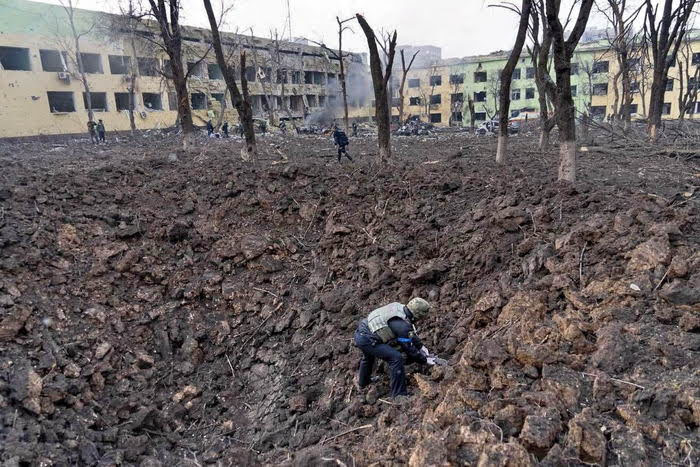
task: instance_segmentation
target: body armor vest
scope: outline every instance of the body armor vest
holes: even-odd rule
[[[404,311],[404,305],[396,302],[394,302],[374,310],[369,315],[367,319],[369,329],[381,339],[384,344],[396,338],[396,336],[389,326],[387,321],[396,317],[407,321],[407,317]]]

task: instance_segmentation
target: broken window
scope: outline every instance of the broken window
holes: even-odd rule
[[[463,98],[463,93],[453,93],[455,94],[451,94],[450,99],[451,97],[451,104],[459,104],[463,103],[464,99]]]
[[[293,111],[301,111],[303,107],[303,103],[302,96],[290,96],[290,109]]]
[[[111,74],[126,74],[129,72],[130,62],[130,57],[126,56],[109,55],[108,60],[110,67]]]
[[[439,113],[434,113],[430,114],[430,122],[433,123],[440,123],[441,121],[441,114]]]
[[[674,79],[672,78],[667,78],[666,84],[665,91],[672,91],[674,86]]]
[[[142,96],[144,105],[147,109],[157,111],[163,110],[161,95],[160,93],[143,93]]]
[[[311,71],[305,71],[304,74],[304,84],[313,84],[313,72]]]
[[[210,64],[212,63],[208,64],[207,65],[209,79],[218,80],[223,80],[223,74],[221,69],[219,65],[217,64]]]
[[[122,93],[115,93],[115,97],[116,109],[118,111],[124,111],[133,110],[134,107],[131,101],[129,93],[120,92]]]
[[[700,65],[700,53],[693,53],[692,58],[692,64],[695,65]]]
[[[317,96],[315,95],[307,95],[306,98],[307,102],[309,107],[317,107],[318,105]]]
[[[49,105],[51,113],[56,113],[75,112],[75,106],[73,96],[73,92],[53,92],[49,91],[47,93]]]
[[[474,92],[474,101],[477,102],[486,102],[486,91],[483,91],[479,92]]]
[[[191,105],[193,110],[207,110],[207,96],[203,93],[191,93]]]
[[[441,104],[441,95],[439,94],[437,95],[431,95],[430,98],[430,104],[432,105]]]
[[[420,79],[416,78],[412,79],[410,79],[408,80],[408,84],[409,88],[416,88],[420,87]]]
[[[204,71],[203,62],[187,62],[187,73],[191,76],[199,77],[200,78],[204,78]]]
[[[319,94],[318,99],[319,107],[324,107],[326,104],[326,96],[320,95]]]
[[[638,109],[638,105],[636,104],[629,104],[629,107],[628,107],[630,115],[635,114],[636,114]],[[627,106],[623,105],[623,110],[627,110]]]
[[[535,68],[533,67],[527,67],[526,70],[526,79],[534,79],[535,77]]]
[[[222,93],[212,93],[211,95],[212,99],[216,100],[222,107],[225,99],[225,95]]]
[[[247,66],[249,67],[246,67],[245,72],[246,80],[249,82],[255,82],[256,80],[256,72],[255,67],[251,66]]]
[[[640,90],[639,83],[636,81],[632,81],[630,84],[630,92],[635,93],[639,92]]]
[[[451,121],[456,122],[461,122],[463,119],[462,112],[453,112],[451,117]]]
[[[533,99],[535,96],[535,88],[526,88],[525,97],[525,99]]]
[[[595,120],[601,121],[605,119],[606,113],[606,106],[591,106],[590,111],[591,109],[591,117]]]
[[[91,53],[81,53],[81,58],[83,69],[85,73],[94,74],[102,74],[103,72],[101,57],[99,54]]]
[[[671,103],[664,103],[662,109],[662,114],[665,115],[669,115],[671,112]]]
[[[140,75],[145,76],[158,76],[159,64],[157,59],[149,57],[137,57],[137,64]]]
[[[486,113],[484,112],[475,112],[474,115],[474,120],[477,121],[482,121],[486,120]]]
[[[177,95],[175,92],[168,92],[168,99],[169,107],[171,111],[176,111],[178,110],[178,106]]]
[[[486,82],[487,80],[487,72],[483,71],[481,72],[475,72],[474,75],[474,81],[478,83],[479,82]]]
[[[326,81],[325,77],[325,73],[321,72],[313,72],[313,84],[318,85],[324,85]]]
[[[520,100],[521,94],[521,90],[519,89],[513,89],[511,92],[511,100]]]
[[[259,77],[261,82],[269,83],[272,79],[272,70],[269,66],[265,68],[259,68],[258,71]]]
[[[287,71],[283,69],[278,69],[276,75],[277,75],[277,79],[276,80],[277,84],[283,84],[281,83],[287,84],[288,80]]]
[[[513,70],[512,79],[513,80],[517,80],[521,79],[521,70],[518,68],[517,68]]]
[[[31,71],[31,66],[29,54],[29,49],[25,48],[9,47],[0,47],[0,69],[18,71]]]
[[[57,50],[40,50],[40,57],[43,71],[52,72],[60,72],[67,71],[67,57],[66,52],[60,52]]]
[[[599,96],[603,96],[607,95],[608,91],[608,83],[596,83],[598,84],[594,84],[592,89],[593,91],[593,95]]]
[[[450,77],[450,84],[463,84],[465,75],[463,74],[451,74]]]
[[[409,105],[412,106],[417,106],[421,105],[420,98],[421,97],[410,97],[409,100]]]
[[[695,102],[688,102],[686,105],[686,112],[689,114],[695,114],[697,109],[697,103]]]
[[[579,71],[579,64],[577,63],[571,63],[571,66],[570,71],[571,75],[577,75]]]
[[[572,97],[576,97],[577,95],[577,86],[575,85],[570,86],[571,92]]]
[[[107,112],[107,98],[105,92],[90,92],[90,105],[93,111],[98,112]],[[88,110],[87,93],[83,92],[83,96],[84,108]]]
[[[593,63],[592,72],[593,73],[607,73],[609,70],[609,62],[607,61],[597,61]]]
[[[291,74],[291,80],[292,84],[301,84],[301,72],[299,71],[292,71]]]
[[[333,87],[337,86],[337,78],[335,74],[329,73],[327,75],[327,82],[329,87]]]

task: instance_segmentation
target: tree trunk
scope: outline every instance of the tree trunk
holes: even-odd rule
[[[543,125],[541,131],[539,141],[539,146],[540,150],[545,150],[549,148],[550,135],[550,131]]]
[[[661,122],[661,113],[663,105],[665,85],[664,72],[663,70],[655,69],[650,93],[649,112],[649,136],[652,141],[656,140],[658,136],[658,128]]]
[[[468,108],[470,112],[470,128],[473,132],[475,129],[475,109],[474,102],[471,96],[467,96],[467,102]]]
[[[400,101],[399,106],[399,124],[403,124],[404,120],[404,97],[405,99],[404,92],[404,83],[402,80],[402,84],[399,88],[399,97]]]
[[[135,33],[132,31],[132,35],[130,41],[132,52],[131,75],[130,85],[128,89],[129,93],[129,99],[130,103],[129,114],[130,128],[132,135],[135,133],[136,128],[134,112],[135,108],[135,90],[137,78],[137,73],[138,61],[135,42],[133,35]]]
[[[558,180],[562,180],[572,182],[576,182],[577,157],[575,140],[565,140],[560,142],[560,162],[558,174]]]
[[[342,38],[343,28],[342,23],[339,19],[339,17],[336,17],[339,25],[339,30],[338,34],[339,38],[339,51],[340,73],[341,90],[343,101],[343,111],[344,125],[346,134],[349,134],[350,130],[349,121],[349,114],[348,110],[347,93],[346,83],[345,68],[342,45]]]
[[[80,46],[79,37],[73,25],[73,21],[71,17],[71,26],[74,36],[75,41],[76,57],[76,61],[78,65],[79,73],[81,77],[81,81],[84,87],[86,95],[86,103],[89,121],[94,121],[94,114],[92,109],[91,96],[90,88],[86,73],[84,72],[84,68]]]
[[[194,133],[194,126],[192,113],[190,105],[185,72],[181,60],[175,60],[175,56],[171,56],[171,68],[173,77],[173,81],[176,93],[178,105],[178,113],[182,130],[184,135],[188,136]]]
[[[499,101],[499,130],[498,145],[496,159],[497,163],[504,164],[507,156],[507,144],[509,120],[509,111],[511,99],[510,93],[511,89],[512,75],[521,53],[527,34],[531,8],[532,4],[532,0],[522,0],[521,12],[519,25],[515,43],[505,66],[501,72],[501,77]]]
[[[362,28],[367,40],[370,53],[370,67],[372,78],[375,97],[375,105],[378,134],[379,160],[386,161],[391,158],[390,133],[390,107],[388,90],[395,52],[397,34],[395,30],[390,40],[387,61],[384,73],[382,70],[382,62],[379,55],[374,32],[362,15],[358,14],[356,16],[359,23]]]
[[[248,88],[248,82],[246,78],[246,56],[244,51],[241,52],[240,59],[240,70],[241,90],[239,91],[235,78],[235,74],[227,62],[223,50],[217,23],[211,5],[210,0],[203,0],[210,25],[212,36],[212,42],[220,69],[221,68],[225,81],[230,93],[232,103],[238,114],[240,122],[242,126],[246,142],[246,146],[242,149],[241,153],[242,159],[247,160],[257,154],[257,149],[254,129],[253,110],[250,104],[250,100]]]

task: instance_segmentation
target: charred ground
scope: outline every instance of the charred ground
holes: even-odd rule
[[[540,461],[551,465],[616,464],[620,465],[697,464],[700,447],[700,227],[698,219],[700,168],[695,161],[663,156],[643,157],[622,150],[608,154],[582,153],[581,182],[574,187],[555,183],[556,153],[542,154],[526,142],[515,142],[511,166],[494,164],[495,140],[442,133],[433,138],[396,138],[395,163],[377,167],[371,138],[350,142],[355,163],[338,165],[328,138],[314,136],[264,140],[259,161],[244,164],[238,157],[241,143],[207,140],[195,152],[183,152],[166,136],[130,139],[109,146],[30,144],[4,145],[0,153],[0,459],[9,465],[118,464],[173,465],[288,463],[300,465],[434,464],[529,465]],[[413,404],[399,407],[390,402],[385,371],[376,387],[359,394],[352,384],[359,355],[350,342],[357,321],[375,306],[419,294],[435,303],[435,313],[420,327],[424,341],[452,364],[449,368],[409,368]]]

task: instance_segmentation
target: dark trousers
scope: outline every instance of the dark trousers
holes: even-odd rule
[[[360,387],[364,387],[369,384],[376,358],[383,360],[388,364],[390,370],[391,380],[391,389],[392,397],[407,394],[405,372],[403,358],[401,352],[386,344],[378,344],[372,345],[371,340],[361,335],[355,335],[355,345],[362,351],[363,355],[359,365],[359,379],[358,383]]]
[[[99,140],[102,142],[105,142],[105,131],[100,131],[98,132],[99,136]]]
[[[338,150],[338,160],[340,163],[341,159],[343,153],[350,161],[352,161],[352,159],[348,154],[346,148],[347,147],[343,145],[339,145]]]

